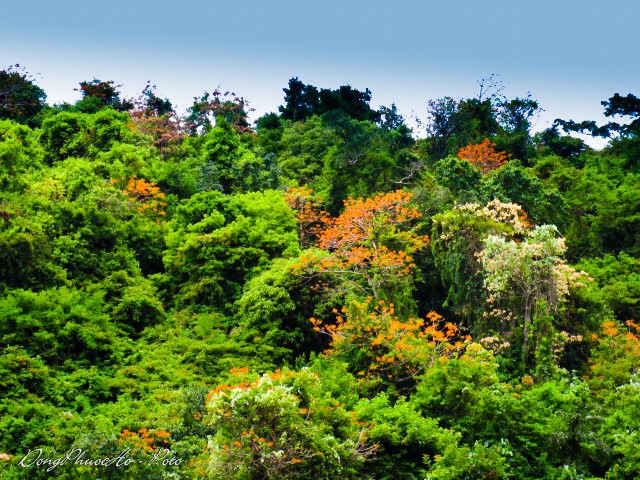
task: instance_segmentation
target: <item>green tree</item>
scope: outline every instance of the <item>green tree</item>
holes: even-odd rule
[[[344,85],[335,90],[327,89],[318,89],[312,85],[306,85],[296,77],[289,80],[288,88],[282,89],[285,93],[285,105],[278,107],[283,119],[295,121],[302,121],[314,115],[322,115],[329,112],[341,112],[355,120],[363,120],[376,121],[381,117],[379,113],[369,107],[372,95],[370,90],[360,91],[348,85]]]
[[[83,98],[74,105],[75,110],[87,113],[94,113],[103,108],[108,107],[123,112],[135,107],[133,101],[120,98],[120,92],[117,90],[123,85],[116,85],[113,80],[104,81],[94,78],[93,80],[80,82],[80,88],[78,89],[81,93]]]
[[[278,191],[265,191],[231,196],[226,196],[218,192],[203,192],[195,195],[177,209],[174,219],[169,225],[171,230],[167,237],[167,249],[164,256],[164,262],[176,303],[216,307],[228,314],[233,304],[241,295],[244,282],[268,267],[273,258],[295,256],[299,251],[295,216]]]
[[[45,106],[46,95],[44,91],[34,83],[34,78],[22,67],[16,64],[4,69],[0,70],[0,119],[8,119],[34,127],[39,125],[40,121],[39,115]]]
[[[361,478],[360,470],[369,446],[364,441],[363,429],[358,428],[354,419],[339,401],[333,399],[326,391],[320,378],[308,369],[297,372],[289,371],[266,374],[254,381],[252,376],[246,376],[243,368],[236,369],[239,377],[236,384],[219,386],[210,393],[207,402],[208,422],[215,426],[216,433],[209,440],[210,459],[207,469],[212,478],[250,479],[255,478],[285,479],[303,475],[327,480],[336,478],[349,479]]]
[[[240,136],[230,123],[221,119],[207,134],[202,150],[202,165],[197,182],[199,190],[219,190],[225,193],[235,193],[259,190],[269,186],[270,176],[262,160],[253,153],[243,142]]]
[[[18,191],[24,190],[29,185],[29,180],[24,176],[28,173],[41,169],[44,156],[44,151],[40,146],[36,137],[36,133],[26,126],[20,125],[8,120],[0,120],[0,188],[3,192]]]

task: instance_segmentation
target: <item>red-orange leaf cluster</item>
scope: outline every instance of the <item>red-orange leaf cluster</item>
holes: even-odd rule
[[[125,444],[146,454],[155,451],[158,447],[167,448],[169,445],[171,434],[168,432],[161,430],[150,431],[146,428],[142,428],[137,431],[130,431],[126,429],[122,431],[119,438],[119,442]]]
[[[164,208],[167,204],[164,200],[165,195],[155,183],[144,180],[146,179],[138,178],[134,175],[127,183],[126,187],[122,192],[133,202],[135,202],[139,211],[143,212],[147,211],[159,216],[167,215]],[[116,184],[117,180],[112,181]]]
[[[316,331],[330,335],[332,340],[330,348],[325,354],[346,357],[360,369],[359,376],[377,376],[397,382],[410,379],[419,374],[437,359],[461,354],[472,339],[468,336],[461,336],[458,327],[452,323],[444,321],[443,317],[435,312],[429,312],[426,320],[411,318],[403,320],[396,316],[393,304],[368,298],[363,302],[353,302],[339,312],[335,309],[336,317],[335,322],[326,323],[314,318],[310,319]]]
[[[496,145],[486,138],[479,144],[471,144],[459,150],[458,155],[459,158],[468,161],[472,164],[477,167],[485,174],[492,170],[498,169],[508,161],[508,155],[504,152],[496,151],[495,149]]]
[[[428,245],[428,236],[416,234],[412,226],[413,221],[422,216],[415,207],[409,206],[411,194],[401,190],[389,193],[382,193],[370,199],[348,199],[345,203],[345,210],[339,217],[325,222],[326,226],[318,234],[318,246],[329,251],[330,255],[319,258],[312,257],[305,260],[307,265],[311,264],[315,272],[332,274],[342,283],[345,290],[358,290],[362,293],[377,298],[391,299],[391,292],[400,280],[407,280],[415,267],[412,254]]]

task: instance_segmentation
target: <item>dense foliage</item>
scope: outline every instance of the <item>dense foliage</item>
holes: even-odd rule
[[[45,105],[45,95],[28,73],[16,66],[0,71],[0,471],[5,479],[156,479],[160,478],[440,480],[481,479],[632,479],[640,477],[640,326],[640,150],[638,97],[616,95],[604,103],[606,116],[630,116],[629,124],[564,121],[534,136],[529,127],[540,106],[531,97],[508,99],[485,83],[475,99],[431,99],[425,132],[412,132],[394,106],[373,109],[370,90],[318,88],[291,78],[279,110],[248,123],[249,102],[230,92],[203,92],[183,117],[148,84],[138,99],[124,99],[113,81],[81,81],[76,104]],[[133,463],[105,466],[77,460],[37,465],[38,448],[43,458],[55,459],[81,448],[84,460],[127,456]],[[560,128],[614,137],[606,148],[594,152],[578,139],[561,133]]]

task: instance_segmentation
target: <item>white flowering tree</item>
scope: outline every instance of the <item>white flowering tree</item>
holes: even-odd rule
[[[443,283],[449,290],[446,304],[455,311],[472,330],[473,334],[479,336],[486,334],[488,329],[480,317],[486,306],[483,286],[484,274],[478,255],[484,248],[484,241],[488,236],[495,235],[509,240],[522,239],[532,226],[528,223],[526,214],[519,205],[493,200],[485,206],[472,203],[457,206],[450,211],[434,216],[431,243],[435,264],[442,276]]]
[[[541,225],[530,230],[522,241],[507,239],[503,236],[491,235],[486,238],[483,249],[478,255],[485,273],[485,286],[488,294],[487,301],[491,315],[500,316],[509,324],[509,335],[513,336],[518,326],[518,319],[522,320],[523,341],[522,352],[525,359],[529,351],[529,338],[532,333],[533,320],[556,310],[558,306],[568,295],[570,286],[580,286],[587,275],[583,272],[578,272],[566,264],[563,256],[566,250],[564,239],[558,235],[557,227],[551,225]]]

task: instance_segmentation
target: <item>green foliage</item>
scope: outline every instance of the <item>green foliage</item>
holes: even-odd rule
[[[638,98],[616,94],[604,103],[606,115],[630,117],[627,125],[562,122],[532,137],[529,129],[540,107],[532,97],[505,99],[493,79],[481,82],[477,98],[430,101],[427,138],[415,140],[395,105],[370,109],[371,92],[344,86],[330,91],[291,79],[280,114],[266,114],[250,130],[246,100],[216,91],[199,96],[183,118],[148,85],[135,105],[122,99],[114,82],[81,82],[82,99],[73,105],[44,106],[44,94],[18,66],[0,72],[0,477],[13,480],[206,478],[433,479],[629,479],[638,477],[640,334],[640,216]],[[50,459],[81,447],[89,458],[115,457],[126,447],[137,461],[125,469],[64,464],[53,470],[18,465],[21,457],[37,447]],[[511,155],[507,165],[485,173],[454,156],[460,149],[481,141]],[[602,152],[589,149],[580,139],[560,135],[557,125],[617,136]],[[286,186],[314,192],[314,201],[293,211],[286,201]],[[181,465],[148,464],[166,446]],[[432,250],[424,249],[429,231]]]
[[[295,217],[279,192],[267,191],[231,196],[226,196],[218,192],[205,192],[197,194],[178,208],[167,239],[167,250],[164,261],[178,304],[194,304],[214,306],[228,312],[234,301],[240,297],[243,285],[248,279],[268,267],[270,260],[282,256],[286,257],[295,255],[298,251],[297,231]]]
[[[287,371],[263,376],[252,382],[240,372],[235,385],[219,387],[210,393],[207,408],[209,412],[208,420],[215,428],[216,433],[209,441],[210,459],[208,468],[210,477],[240,479],[263,478],[284,479],[300,475],[322,479],[345,478],[360,478],[359,471],[366,448],[354,419],[339,401],[335,400],[324,390],[322,381],[307,368],[299,372]]]
[[[473,166],[470,162],[451,156],[434,163],[434,175],[439,184],[449,189],[454,196],[462,203],[477,200],[479,195],[479,189],[482,177],[481,173],[477,167]]]
[[[607,479],[618,480],[634,478],[640,475],[640,460],[637,446],[639,427],[636,412],[640,405],[640,391],[636,377],[630,383],[609,391],[605,409],[606,414],[597,433],[606,445],[610,446],[610,450],[606,451],[602,457],[594,459],[601,465],[611,465],[607,472]]]
[[[69,112],[64,111],[49,117],[43,122],[41,140],[46,152],[46,158],[50,163],[70,157],[93,156],[101,151],[105,151],[118,142],[130,142],[133,137],[127,125],[129,115],[109,109],[105,109],[92,114]]]
[[[325,89],[318,89],[312,85],[306,85],[296,77],[289,79],[288,88],[283,89],[285,96],[285,105],[278,108],[284,120],[303,121],[315,115],[322,115],[329,112],[341,112],[353,119],[374,121],[379,118],[379,113],[371,109],[369,105],[372,93],[368,88],[363,92],[353,88],[349,85],[344,85],[335,90]]]
[[[517,161],[510,161],[506,166],[495,171],[483,185],[484,197],[488,199],[498,198],[502,201],[515,203],[520,205],[534,223],[541,224],[546,223],[562,227],[567,223],[568,209],[563,198],[555,191],[543,188],[543,183],[537,178],[529,174]]]
[[[483,208],[476,204],[466,204],[434,216],[432,220],[431,248],[435,263],[440,272],[443,284],[448,290],[446,304],[465,320],[478,333],[484,330],[481,320],[485,304],[484,285],[478,255],[483,248],[484,240],[492,233],[508,237],[522,234],[526,227],[521,218],[523,212],[516,204],[504,204],[498,201],[493,201]]]
[[[270,185],[270,176],[261,159],[245,146],[240,136],[230,123],[220,120],[207,134],[202,151],[202,166],[197,181],[197,187],[199,191],[217,190],[227,193],[237,193],[265,189],[276,185]]]
[[[0,70],[0,119],[8,119],[34,127],[38,125],[40,121],[39,115],[45,106],[46,93],[34,83],[34,79],[24,68],[17,65],[13,65],[5,69]]]
[[[38,143],[35,133],[27,127],[7,120],[0,120],[0,190],[4,192],[19,191],[27,187],[28,182],[24,175],[40,168],[44,156],[44,152]]]
[[[37,221],[31,221],[23,215],[13,214],[5,212],[9,214],[0,225],[0,285],[17,288],[28,288],[39,289],[54,285],[64,284],[66,279],[66,272],[52,261],[54,256],[53,246],[46,234],[44,225]]]
[[[303,185],[312,183],[322,172],[325,157],[341,143],[339,136],[333,129],[326,128],[320,117],[313,117],[302,123],[294,123],[285,128],[279,143],[281,151],[278,155],[277,162],[282,173],[283,181],[288,184],[295,185]]]
[[[362,401],[357,408],[358,418],[366,424],[372,425],[368,434],[369,438],[378,445],[375,458],[365,464],[365,472],[374,478],[384,480],[399,478],[410,480],[420,480],[424,478],[429,465],[450,446],[457,444],[458,436],[453,432],[439,427],[437,420],[425,417],[412,405],[401,398],[394,405],[387,395],[381,394],[372,399]]]
[[[312,328],[309,318],[328,314],[329,307],[325,305],[320,294],[309,291],[307,287],[308,281],[295,274],[295,268],[300,262],[300,258],[276,258],[267,269],[245,283],[243,293],[234,306],[241,329],[240,334],[250,342],[263,347],[268,346],[273,348],[272,356],[278,359],[285,358],[291,360],[300,354],[307,353],[319,341]]]
[[[99,295],[88,296],[76,291],[65,288],[59,288],[38,293],[22,290],[12,290],[0,302],[0,341],[4,349],[10,345],[23,347],[30,356],[38,356],[51,365],[70,368],[70,361],[77,365],[92,363],[98,365],[118,356],[119,347],[117,337],[119,333],[118,328],[111,324],[103,309],[103,301]]]
[[[617,256],[608,253],[604,257],[583,259],[575,267],[579,269],[586,271],[597,283],[601,288],[601,295],[614,312],[617,318],[624,320],[631,319],[640,319],[640,260],[630,256],[623,251]]]

